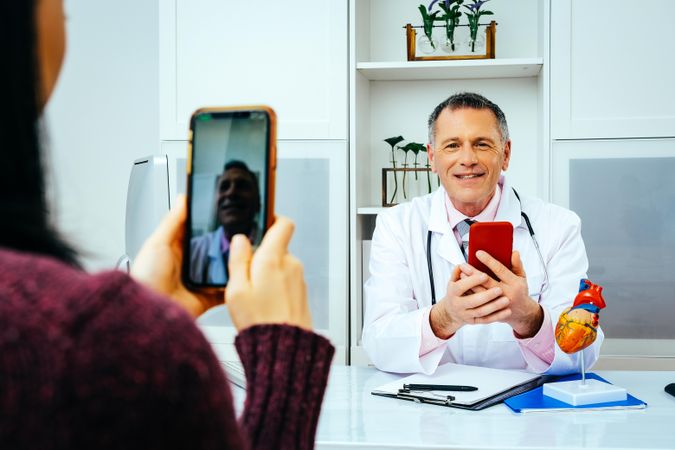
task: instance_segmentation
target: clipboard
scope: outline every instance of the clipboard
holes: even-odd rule
[[[453,364],[444,364],[432,375],[416,374],[385,384],[371,391],[372,395],[380,396],[435,405],[470,410],[481,410],[502,402],[508,398],[534,389],[549,381],[552,377],[517,371]],[[411,392],[399,392],[404,384],[415,384],[417,383],[440,384],[470,384],[479,388],[476,392],[423,391]]]

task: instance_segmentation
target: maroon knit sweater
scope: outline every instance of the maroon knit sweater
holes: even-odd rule
[[[334,349],[326,339],[295,327],[279,325],[255,326],[243,331],[237,338],[236,346],[245,368],[249,388],[241,423],[237,424],[230,389],[220,365],[209,345],[192,320],[182,309],[137,284],[124,274],[113,272],[92,276],[64,265],[52,259],[0,250],[0,449],[221,449],[236,448],[303,449],[312,448],[322,399]]]

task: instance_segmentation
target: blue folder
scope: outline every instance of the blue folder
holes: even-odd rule
[[[530,391],[508,398],[504,402],[510,409],[517,413],[533,412],[538,411],[573,410],[595,410],[618,409],[645,409],[648,404],[628,394],[627,399],[623,401],[600,403],[586,405],[574,406],[552,398],[543,395],[543,387],[539,387]],[[569,381],[582,379],[580,374],[575,374],[558,378],[555,381]],[[611,384],[606,380],[599,376],[593,373],[586,373],[587,379],[594,379]]]

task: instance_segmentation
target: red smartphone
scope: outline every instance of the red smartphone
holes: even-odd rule
[[[471,225],[469,235],[469,250],[468,263],[477,269],[487,274],[496,280],[500,279],[476,257],[476,252],[482,250],[486,252],[496,259],[511,270],[512,240],[513,242],[513,225],[509,222],[477,222]]]

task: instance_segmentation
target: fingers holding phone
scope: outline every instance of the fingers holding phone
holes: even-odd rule
[[[255,254],[250,243],[244,235],[237,235],[232,239],[229,266],[230,277],[226,291],[226,303],[235,327],[239,330],[258,324],[287,324],[297,326],[308,330],[312,328],[302,264],[292,255],[288,253],[288,246],[295,226],[289,219],[278,217],[263,239]]]
[[[476,290],[489,289],[496,286],[501,287],[505,295],[510,301],[511,315],[503,321],[510,325],[517,334],[522,337],[530,337],[535,335],[540,328],[543,320],[543,311],[537,302],[529,296],[526,274],[518,250],[511,253],[510,270],[490,254],[484,251],[478,251],[475,256],[491,271],[499,277],[500,281],[490,278]],[[468,277],[483,273],[470,265],[461,265],[462,277]]]
[[[448,304],[447,309],[462,325],[469,324],[486,324],[503,320],[510,315],[508,299],[500,286],[495,286],[485,289],[480,289],[490,278],[484,273],[476,272],[475,274],[463,279],[460,277],[457,281],[449,283],[448,296],[444,299]]]
[[[223,302],[222,292],[191,292],[184,285],[181,278],[181,266],[183,258],[183,248],[184,226],[186,218],[186,204],[184,196],[179,196],[176,200],[174,207],[166,216],[154,232],[145,242],[134,261],[130,272],[132,277],[142,284],[170,298],[188,311],[193,317],[197,317],[210,308]]]
[[[496,286],[490,289],[479,290],[480,286],[487,282],[489,277],[481,271],[462,278],[462,272],[459,267],[455,267],[444,298],[432,307],[430,314],[430,322],[432,330],[440,338],[448,338],[463,326],[469,324],[485,324],[504,320],[510,315],[509,300],[504,296],[500,287]]]

